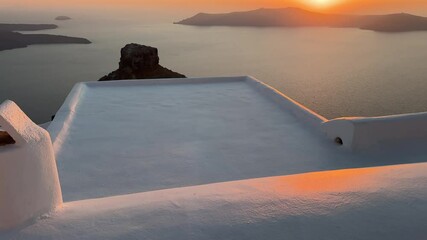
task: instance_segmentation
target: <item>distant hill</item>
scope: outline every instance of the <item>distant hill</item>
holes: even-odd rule
[[[175,23],[178,24],[204,26],[247,26],[266,27],[270,26],[283,27],[340,27],[357,28],[382,32],[394,32],[417,31],[422,31],[427,30],[427,18],[403,13],[399,14],[379,15],[355,15],[333,14],[326,14],[313,12],[297,8],[267,9],[263,8],[251,11],[216,14],[200,13],[192,17],[183,20]]]
[[[37,44],[90,44],[91,42],[84,38],[72,37],[56,35],[44,34],[26,34],[15,32],[16,31],[34,31],[41,30],[54,29],[58,26],[51,24],[4,24],[0,23],[0,51],[26,47],[30,45]]]

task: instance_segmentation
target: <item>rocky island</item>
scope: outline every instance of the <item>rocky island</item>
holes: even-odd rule
[[[66,16],[58,16],[54,19],[56,20],[61,21],[71,20],[73,18]]]
[[[168,69],[160,65],[159,62],[158,49],[153,47],[133,43],[127,45],[121,49],[121,56],[118,69],[103,77],[99,81],[117,80],[130,79],[148,79],[171,78],[186,78],[186,76]]]
[[[33,31],[42,30],[53,29],[57,28],[57,25],[49,24],[0,24],[0,51],[13,49],[20,48],[24,48],[30,45],[39,44],[89,44],[91,43],[88,39],[76,37],[63,36],[59,35],[43,34],[26,34],[15,32],[18,31]]]
[[[267,27],[271,26],[278,27],[326,27],[349,28],[356,28],[381,32],[396,32],[419,31],[423,31],[427,30],[427,18],[404,13],[383,15],[355,15],[333,14],[326,14],[313,12],[297,8],[267,9],[264,8],[251,11],[216,14],[200,13],[191,17],[175,23],[177,24],[203,26],[244,26]]]

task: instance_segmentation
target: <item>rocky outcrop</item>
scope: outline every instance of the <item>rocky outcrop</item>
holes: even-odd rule
[[[170,78],[185,78],[186,76],[176,72],[170,70],[160,65],[159,62],[158,49],[153,47],[132,43],[133,44],[128,44],[123,48],[121,50],[121,56],[119,65],[119,69],[116,70],[105,76],[100,79],[100,81],[116,80],[131,79],[147,79]]]
[[[70,19],[73,19],[67,16],[58,16],[54,19],[60,21],[72,20]]]

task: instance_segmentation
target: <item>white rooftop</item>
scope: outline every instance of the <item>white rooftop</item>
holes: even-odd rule
[[[389,132],[397,125],[415,122],[424,127],[424,115],[409,115],[370,119],[345,119],[328,121],[267,86],[249,77],[218,78],[99,82],[81,83],[74,88],[49,127],[57,162],[64,203],[64,207],[50,216],[20,228],[3,233],[4,238],[27,239],[85,239],[332,239],[420,239],[427,236],[427,186],[425,138],[403,131],[390,137]],[[344,147],[334,143],[334,136],[344,139]],[[366,146],[366,137],[376,143],[370,148]],[[367,131],[368,127],[377,123],[373,131]],[[364,145],[362,150],[350,147]]]

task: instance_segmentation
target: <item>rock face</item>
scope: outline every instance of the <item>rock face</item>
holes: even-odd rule
[[[116,80],[131,79],[147,79],[170,78],[184,78],[187,76],[175,72],[168,69],[160,65],[159,62],[158,49],[153,47],[132,43],[133,44],[128,44],[123,48],[121,50],[121,56],[119,66],[120,68],[101,78],[100,81]]]

